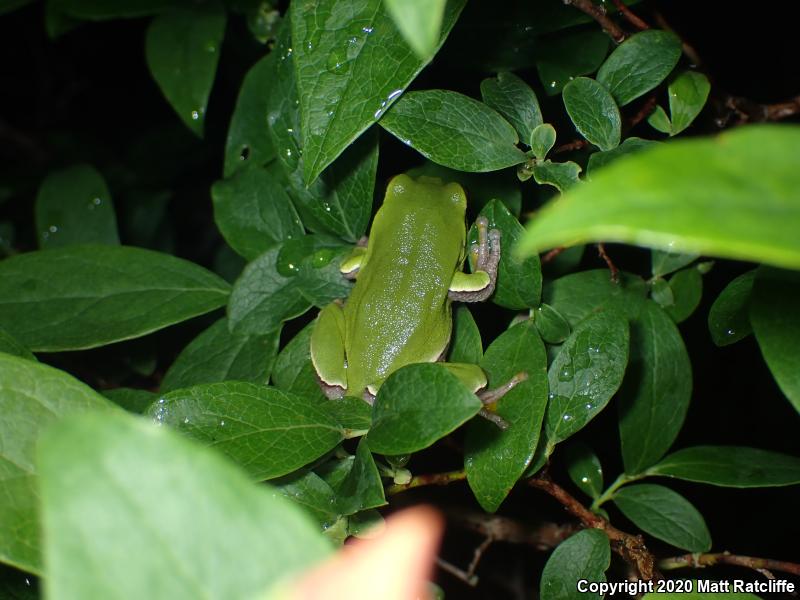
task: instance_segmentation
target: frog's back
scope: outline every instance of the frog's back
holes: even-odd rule
[[[383,205],[376,215],[367,251],[354,288],[345,306],[345,315],[348,343],[346,348],[348,391],[358,395],[368,386],[374,391],[390,373],[409,363],[436,361],[444,351],[450,338],[452,321],[448,290],[454,273],[461,268],[464,259],[466,198],[459,184],[442,185],[438,180],[427,178],[413,179],[402,174],[390,182]]]

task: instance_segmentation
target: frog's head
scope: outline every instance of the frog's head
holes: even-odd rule
[[[423,203],[429,206],[435,206],[439,209],[445,209],[452,214],[459,214],[463,220],[466,213],[467,200],[465,191],[460,184],[453,182],[445,184],[439,177],[421,176],[414,178],[406,174],[400,174],[391,179],[387,188],[386,200],[390,199],[403,202],[415,201]]]

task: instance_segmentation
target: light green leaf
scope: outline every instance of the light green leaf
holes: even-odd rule
[[[136,414],[142,414],[152,403],[158,399],[158,395],[147,390],[121,387],[103,391],[103,395],[112,402],[129,412]]]
[[[622,381],[628,359],[629,336],[627,323],[618,313],[611,311],[601,311],[587,318],[577,325],[570,336],[564,343],[548,371],[550,396],[545,421],[545,427],[548,443],[547,454],[551,453],[555,444],[566,439],[581,429],[602,410],[617,391]]]
[[[669,455],[646,471],[646,475],[660,475],[725,487],[747,488],[784,486],[800,483],[800,458],[769,451],[746,447],[730,446],[697,446],[680,450]]]
[[[554,308],[546,303],[542,303],[539,307],[536,308],[533,317],[536,327],[544,341],[551,344],[560,344],[570,335],[571,329],[568,321]]]
[[[235,284],[228,306],[228,317],[232,332],[239,334],[263,335],[275,330],[283,321],[299,316],[314,306],[323,307],[335,299],[347,297],[351,284],[340,274],[339,265],[348,249],[336,241],[314,236],[306,236],[274,246],[249,264]]]
[[[673,126],[664,109],[660,105],[656,105],[653,110],[647,118],[647,121],[653,128],[662,133],[671,134]]]
[[[517,219],[510,213],[500,200],[492,200],[481,210],[480,215],[487,218],[489,230],[496,229],[501,232],[501,255],[498,271],[496,287],[492,300],[497,305],[511,309],[522,309],[535,306],[540,302],[542,281],[541,266],[539,259],[534,256],[521,260],[510,250],[524,233],[524,229]],[[468,244],[477,243],[478,237],[477,227],[473,225],[468,233]]]
[[[119,241],[115,211],[110,193],[102,176],[96,169],[89,165],[78,165],[49,173],[40,186],[36,199],[35,210],[36,229],[39,247],[43,249],[86,243],[118,245]]]
[[[689,254],[673,253],[668,251],[656,250],[651,251],[651,272],[654,277],[662,277],[680,269],[689,264],[699,257],[697,254]]]
[[[552,148],[556,140],[556,132],[554,127],[548,123],[544,123],[537,126],[531,133],[529,138],[530,140],[529,144],[535,157],[541,161],[543,161],[548,153]]]
[[[315,370],[310,355],[310,339],[315,322],[311,322],[292,338],[281,351],[278,355],[272,373],[272,383],[280,389],[311,398],[316,398],[322,400],[326,400],[319,386]],[[341,423],[344,427],[350,428],[347,424]]]
[[[665,79],[676,65],[681,55],[681,42],[673,33],[652,29],[634,34],[614,50],[597,72],[597,80],[606,86],[621,107],[627,104],[655,87]]]
[[[466,363],[479,364],[483,355],[483,349],[480,331],[468,307],[462,304],[454,310],[454,325],[447,357],[447,361],[453,363]]]
[[[274,85],[275,62],[278,56],[276,52],[271,52],[253,65],[244,77],[229,126],[225,148],[223,177],[227,178],[246,166],[263,166],[276,157],[276,151],[269,133],[267,122],[267,99]]]
[[[637,474],[660,459],[672,444],[681,429],[691,397],[692,387],[692,377],[691,364],[684,344],[676,325],[664,311],[653,302],[645,302],[639,316],[631,322],[631,347],[629,367],[620,393],[619,422],[621,447],[626,473]]]
[[[577,581],[583,579],[594,582],[606,582],[605,572],[610,564],[610,546],[608,538],[605,533],[597,529],[586,529],[575,534],[559,545],[549,558],[543,570],[540,587],[540,599],[545,600],[582,600],[587,596],[577,591]]]
[[[383,454],[394,455],[410,453],[426,448],[453,431],[479,412],[482,407],[481,401],[444,367],[434,363],[419,363],[405,366],[388,377],[379,390],[373,407],[372,420],[373,424],[367,438],[372,451]]]
[[[4,329],[0,328],[0,352],[13,355],[33,361],[37,361],[36,357],[30,352],[30,350],[21,344]]]
[[[30,360],[0,353],[0,468],[0,561],[32,573],[43,574],[42,565],[39,516],[38,470],[35,461],[36,445],[43,430],[67,415],[111,407],[111,403],[87,386],[64,372]]]
[[[383,114],[427,63],[415,56],[385,10],[382,0],[366,0],[345,6],[335,0],[298,0],[291,3],[290,12],[293,50],[302,127],[302,146],[304,150],[303,180],[307,186],[355,139]],[[445,8],[438,46],[443,43],[464,5],[465,0],[450,0]]]
[[[800,273],[761,267],[757,270],[753,287],[750,311],[750,321],[761,351],[778,385],[797,411],[800,412],[800,336]]]
[[[789,268],[800,268],[800,241],[796,225],[800,220],[800,173],[793,158],[800,152],[800,127],[786,125],[742,127],[713,138],[675,141],[623,159],[597,173],[590,185],[577,187],[564,197],[540,211],[520,244],[520,252],[531,253],[563,245],[571,245],[593,241],[623,242],[684,252],[763,262]]]
[[[589,446],[580,442],[570,442],[564,450],[564,456],[567,463],[568,474],[575,485],[592,498],[597,499],[603,491],[603,471],[599,459]]]
[[[638,527],[645,532],[667,543],[690,552],[706,552],[711,548],[712,542],[710,534],[702,516],[692,504],[679,494],[663,486],[651,484],[626,485],[614,494],[614,501],[620,511]]]
[[[255,598],[277,582],[306,569],[329,554],[331,549],[308,516],[264,487],[253,484],[217,454],[133,417],[91,414],[65,423],[52,431],[42,443],[39,456],[44,523],[48,597],[54,600],[101,598],[106,600],[228,598]]]
[[[14,337],[34,351],[55,351],[91,348],[144,335],[220,307],[227,301],[229,286],[220,278],[197,265],[173,256],[139,248],[118,246],[82,245],[21,254],[0,262],[0,327],[6,328]]]
[[[543,161],[538,161],[534,163],[532,171],[535,181],[541,185],[547,184],[552,186],[563,193],[580,182],[579,175],[583,169],[578,164],[572,161],[554,162],[548,159]]]
[[[750,300],[757,270],[753,269],[737,277],[726,286],[714,302],[709,312],[708,319],[708,324],[712,340],[716,345],[721,347],[732,344],[748,336],[752,331],[749,314],[750,310]]]
[[[667,281],[662,278],[660,278],[650,281],[651,289],[651,299],[663,308],[664,307],[672,306],[674,303],[674,298],[672,290]]]
[[[690,317],[699,305],[702,296],[703,284],[702,276],[697,268],[689,267],[689,268],[681,270],[674,274],[669,280],[669,286],[672,292],[674,300],[673,305],[665,307],[665,311],[676,323],[680,323]]]
[[[610,37],[599,29],[575,29],[565,31],[555,37],[548,37],[546,43],[537,39],[535,57],[539,77],[546,93],[551,96],[560,93],[566,84],[579,76],[594,73],[603,62],[606,56],[610,42]]]
[[[260,336],[237,335],[230,333],[227,319],[222,318],[200,334],[184,348],[169,368],[161,384],[161,393],[198,384],[235,380],[267,384],[277,352],[280,335],[279,329],[268,335]]]
[[[634,137],[628,137],[621,144],[612,150],[595,152],[590,155],[587,166],[587,179],[591,179],[595,175],[596,171],[615,161],[619,158],[626,155],[635,153],[641,150],[658,144],[660,142]]]
[[[215,76],[226,25],[226,12],[219,2],[209,2],[202,4],[191,4],[170,9],[156,16],[148,27],[145,39],[145,54],[150,71],[168,101],[185,124],[199,137],[203,136],[207,103]]]
[[[621,117],[615,101],[603,85],[592,79],[584,77],[578,77],[567,84],[563,89],[562,96],[567,111],[578,132],[591,143],[606,151],[610,150],[619,145],[621,136]]]
[[[704,74],[694,71],[684,71],[670,83],[668,88],[670,109],[672,124],[670,135],[676,135],[687,128],[699,114],[706,102],[710,89],[710,83]]]
[[[385,6],[395,24],[405,40],[420,60],[429,61],[435,53],[439,44],[442,23],[447,0],[383,0]]]
[[[382,126],[400,140],[434,162],[460,171],[479,172],[492,171],[522,163],[526,160],[525,154],[516,146],[519,140],[513,127],[495,111],[486,105],[456,92],[445,90],[428,90],[407,93],[389,110],[380,122]]]
[[[520,140],[526,142],[531,139],[533,132],[544,123],[537,97],[529,85],[519,77],[510,72],[499,72],[496,78],[489,78],[482,81],[480,86],[481,94],[484,103],[500,113],[515,129]],[[553,130],[553,140],[555,137],[555,130]],[[538,158],[544,158],[543,154]]]
[[[212,187],[211,192],[213,201],[215,222],[226,241],[235,251],[248,260],[254,259],[274,244],[288,239],[302,237],[304,230],[297,213],[284,187],[276,176],[278,167],[277,162],[266,169],[253,165],[241,170],[228,179],[217,181]]]
[[[488,389],[500,387],[518,373],[525,372],[529,378],[518,385],[497,402],[496,412],[510,424],[508,430],[501,430],[494,424],[482,419],[475,419],[468,425],[465,446],[465,466],[468,482],[482,508],[490,513],[496,511],[530,463],[537,445],[547,402],[547,381],[546,377],[547,359],[544,346],[532,322],[524,321],[507,330],[490,345],[481,363],[488,376]]]
[[[309,463],[334,447],[344,438],[344,430],[318,401],[266,386],[243,382],[225,382],[200,385],[167,393],[149,408],[147,414],[160,424],[165,424],[220,451],[242,467],[256,480],[264,480],[287,474]]]

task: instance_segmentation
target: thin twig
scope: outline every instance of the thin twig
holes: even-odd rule
[[[773,570],[800,576],[800,564],[777,560],[737,555],[725,552],[721,553],[689,554],[658,560],[658,567],[664,570],[670,570],[682,568],[700,568],[722,564],[739,566],[757,570]]]
[[[626,121],[626,129],[629,130],[637,125],[651,114],[655,108],[656,104],[656,96],[654,93],[645,101],[637,112]]]
[[[478,581],[478,577],[473,574],[470,574],[449,562],[439,557],[436,560],[438,566],[443,570],[449,573],[462,581],[472,587],[477,586]]]
[[[642,31],[650,28],[648,24],[629,9],[622,0],[613,0],[615,6],[623,17],[636,28]]]
[[[574,522],[563,524],[548,522],[529,525],[504,516],[454,508],[449,508],[446,512],[448,521],[459,527],[473,531],[486,537],[490,537],[495,541],[528,545],[542,551],[553,549],[569,537],[584,527]]]
[[[553,260],[567,249],[566,247],[556,247],[545,254],[539,261],[543,264],[547,264]]]
[[[473,558],[468,567],[467,573],[470,577],[474,576],[478,565],[483,555],[488,548],[495,540],[491,536],[487,536],[479,546],[474,549]]]
[[[466,472],[462,470],[450,472],[418,475],[411,478],[409,482],[405,484],[397,484],[389,486],[386,490],[386,495],[393,495],[413,488],[431,485],[447,485],[453,482],[466,479]]]
[[[577,139],[570,142],[562,144],[553,149],[552,153],[555,154],[581,149],[588,145],[588,141],[584,139]]]
[[[580,10],[595,20],[610,37],[619,44],[628,36],[617,23],[607,15],[605,8],[596,4],[590,0],[563,0],[565,4],[574,6],[576,9]]]
[[[656,12],[654,16],[656,23],[660,28],[675,34],[681,41],[683,54],[686,56],[695,67],[701,67],[703,62],[695,48],[674,30],[660,12]]]
[[[604,260],[610,272],[611,276],[611,280],[616,284],[619,280],[619,270],[614,263],[610,257],[606,252],[604,243],[599,243],[596,245],[598,252],[599,256]]]

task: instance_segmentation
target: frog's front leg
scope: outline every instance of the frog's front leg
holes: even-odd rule
[[[492,422],[500,428],[504,430],[509,427],[509,423],[494,411],[495,406],[498,401],[520,383],[528,378],[527,373],[523,372],[517,374],[500,387],[489,390],[484,389],[488,383],[484,371],[478,365],[466,363],[440,363],[478,396],[485,406],[478,412],[482,417]]]
[[[488,230],[488,220],[484,217],[480,217],[475,221],[478,233],[478,242],[470,247],[470,253],[474,267],[474,272],[470,274],[458,272],[454,275],[448,294],[451,300],[466,302],[476,302],[483,301],[491,296],[495,288],[501,251],[500,239],[502,235],[498,229]]]
[[[321,310],[312,331],[310,348],[312,362],[322,391],[329,399],[342,398],[347,388],[345,345],[345,321],[343,309],[340,302],[334,302]]]

